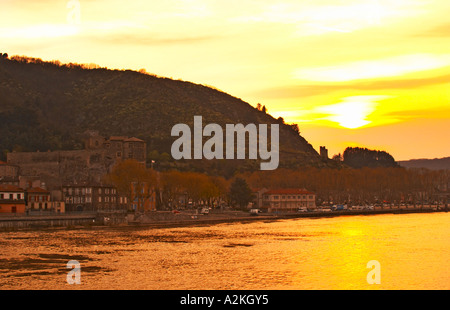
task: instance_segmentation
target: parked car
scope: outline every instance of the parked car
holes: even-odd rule
[[[258,209],[251,209],[250,212],[251,215],[258,215],[261,211]]]
[[[332,208],[333,211],[341,211],[349,209],[347,207],[347,205],[334,205]]]
[[[206,208],[202,208],[200,212],[200,213],[204,215],[208,215],[210,211],[210,209],[205,207]]]

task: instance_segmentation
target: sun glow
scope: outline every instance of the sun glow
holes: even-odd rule
[[[388,98],[388,96],[354,96],[343,98],[343,101],[336,104],[325,106],[318,109],[320,111],[329,115],[324,118],[337,123],[342,127],[353,129],[359,128],[368,125],[372,121],[367,118],[371,113],[375,111],[377,103],[376,101]]]

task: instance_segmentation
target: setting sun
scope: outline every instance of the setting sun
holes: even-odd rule
[[[349,97],[343,98],[343,101],[339,103],[327,106],[321,107],[320,110],[331,115],[325,118],[340,125],[340,126],[351,129],[355,129],[370,124],[371,122],[368,118],[371,113],[376,110],[376,100],[384,99],[384,96],[357,96],[353,97]]]

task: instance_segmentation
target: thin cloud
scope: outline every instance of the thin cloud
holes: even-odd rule
[[[450,35],[450,23],[445,23],[447,24],[440,25],[432,28],[428,30],[421,33],[415,34],[414,33],[414,37],[449,37]]]
[[[164,45],[187,44],[196,44],[209,41],[214,40],[218,38],[217,36],[198,36],[186,37],[182,36],[166,37],[162,37],[157,35],[149,34],[141,34],[125,33],[123,34],[110,34],[105,36],[97,35],[88,35],[84,38],[97,42],[121,45],[125,44],[138,45]]]
[[[271,98],[290,98],[307,97],[321,95],[337,91],[346,90],[359,90],[366,91],[392,89],[410,89],[433,85],[450,83],[450,74],[443,75],[434,77],[417,79],[406,79],[384,80],[378,80],[374,81],[370,80],[366,80],[350,83],[317,84],[309,85],[287,86],[263,90],[257,93],[261,95]]]

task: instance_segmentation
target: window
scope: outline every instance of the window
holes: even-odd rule
[[[276,195],[272,197],[276,200],[280,199],[279,198],[279,197],[280,196]]]
[[[313,199],[313,195],[311,195],[310,194],[309,199]]]
[[[98,188],[98,194],[101,194],[102,193],[102,189],[100,188]]]
[[[102,197],[98,197],[98,202],[102,203],[100,202],[102,202]]]
[[[86,188],[86,192],[87,194],[91,194],[92,193],[92,189],[90,188]]]

